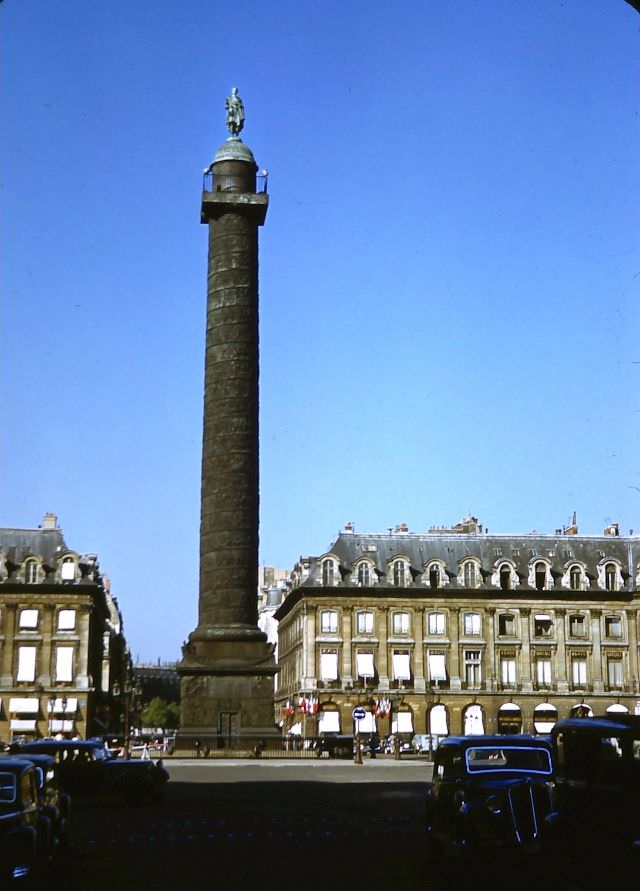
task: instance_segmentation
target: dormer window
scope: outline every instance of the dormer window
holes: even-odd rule
[[[37,560],[28,560],[25,565],[25,572],[24,576],[26,584],[34,584],[39,582],[40,578],[40,568]]]
[[[432,564],[429,570],[429,586],[433,589],[438,589],[441,585],[441,567],[437,564]]]
[[[335,585],[336,567],[336,562],[332,559],[325,559],[322,564],[322,582],[325,587]]]
[[[535,563],[534,572],[534,576],[535,588],[540,591],[546,589],[547,573],[547,568],[546,564],[542,562]]]
[[[477,586],[478,582],[478,568],[475,562],[471,561],[464,562],[463,571],[463,582],[465,587],[472,588]]]
[[[604,571],[605,589],[608,591],[615,591],[617,588],[617,567],[612,562],[605,565]]]
[[[511,568],[507,564],[503,564],[500,568],[499,574],[500,584],[500,590],[510,590],[512,586],[511,585]]]
[[[371,564],[366,560],[359,563],[357,569],[357,579],[358,585],[365,587],[371,586]]]
[[[76,576],[76,563],[73,557],[68,556],[68,557],[63,558],[60,570],[60,578],[64,581],[74,581]]]
[[[569,577],[570,585],[570,589],[574,591],[578,591],[582,589],[582,580],[583,576],[581,568],[575,565],[570,568]]]
[[[409,570],[407,562],[404,560],[396,560],[393,565],[393,585],[397,587],[406,587],[409,583]]]

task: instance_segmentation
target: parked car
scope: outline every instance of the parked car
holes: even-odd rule
[[[552,766],[550,741],[539,737],[527,736],[480,735],[476,736],[453,736],[442,739],[435,753],[432,783],[427,792],[427,826],[430,854],[435,857],[498,847],[529,852],[539,851],[541,847],[543,823],[551,810]]]
[[[0,887],[3,888],[29,882],[47,873],[56,857],[55,831],[51,816],[43,806],[38,789],[37,767],[28,760],[3,756],[0,760]]]
[[[547,851],[553,856],[557,867],[564,872],[578,874],[586,852],[598,851],[597,863],[590,868],[590,877],[595,884],[612,868],[630,873],[640,867],[640,717],[622,713],[613,713],[603,717],[586,717],[562,719],[555,724],[551,733],[554,764],[554,810],[549,816],[546,834]]]
[[[29,753],[22,753],[21,758],[34,764],[36,771],[36,778],[41,809],[50,820],[52,825],[54,842],[58,850],[66,849],[69,842],[71,806],[70,795],[62,789],[57,762],[52,755]]]
[[[63,740],[45,739],[12,746],[12,750],[21,755],[42,754],[53,756],[58,764],[59,777],[64,791],[72,795],[101,796],[120,796],[127,804],[162,801],[169,776],[160,761],[113,758],[102,740]]]

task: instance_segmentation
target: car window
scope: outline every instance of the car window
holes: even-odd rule
[[[495,771],[512,771],[519,772],[523,771],[551,775],[551,761],[550,754],[546,749],[532,746],[513,747],[505,746],[478,746],[467,749],[466,754],[466,762],[469,773],[485,773]]]
[[[16,780],[14,774],[3,772],[0,775],[0,803],[5,804],[10,803],[14,803],[16,799]]]

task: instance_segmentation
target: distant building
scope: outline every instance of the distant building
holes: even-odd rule
[[[80,554],[67,546],[55,514],[46,514],[42,525],[36,529],[0,528],[0,739],[5,741],[24,736],[29,738],[57,735],[86,737],[117,732],[120,726],[122,707],[119,699],[113,696],[114,688],[126,689],[130,674],[130,657],[123,631],[121,614],[116,599],[111,595],[109,581],[101,571],[96,554]]]
[[[349,523],[324,555],[300,559],[293,572],[282,604],[275,613],[279,641],[276,714],[285,731],[307,734],[353,732],[352,709],[361,705],[367,713],[358,730],[380,734],[515,732],[547,732],[558,718],[570,715],[624,711],[640,714],[639,663],[640,537],[623,537],[614,523],[600,536],[579,536],[576,522],[554,534],[491,535],[471,516],[453,527],[412,534],[404,523],[384,534],[356,532]]]
[[[273,616],[282,603],[284,596],[284,590],[288,583],[290,575],[290,570],[281,570],[271,566],[260,566],[258,570],[258,627],[267,634],[268,642],[277,645],[274,655],[277,662],[278,623]]]
[[[135,663],[133,670],[135,685],[140,702],[140,708],[144,708],[153,699],[157,697],[169,703],[180,704],[180,681],[177,671],[176,662],[161,663],[159,660],[157,664],[143,663]]]

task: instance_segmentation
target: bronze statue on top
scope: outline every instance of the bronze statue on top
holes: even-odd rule
[[[245,115],[242,101],[238,94],[238,88],[233,86],[230,96],[225,99],[225,107],[227,111],[227,116],[226,125],[231,134],[231,138],[237,138],[243,128]]]

